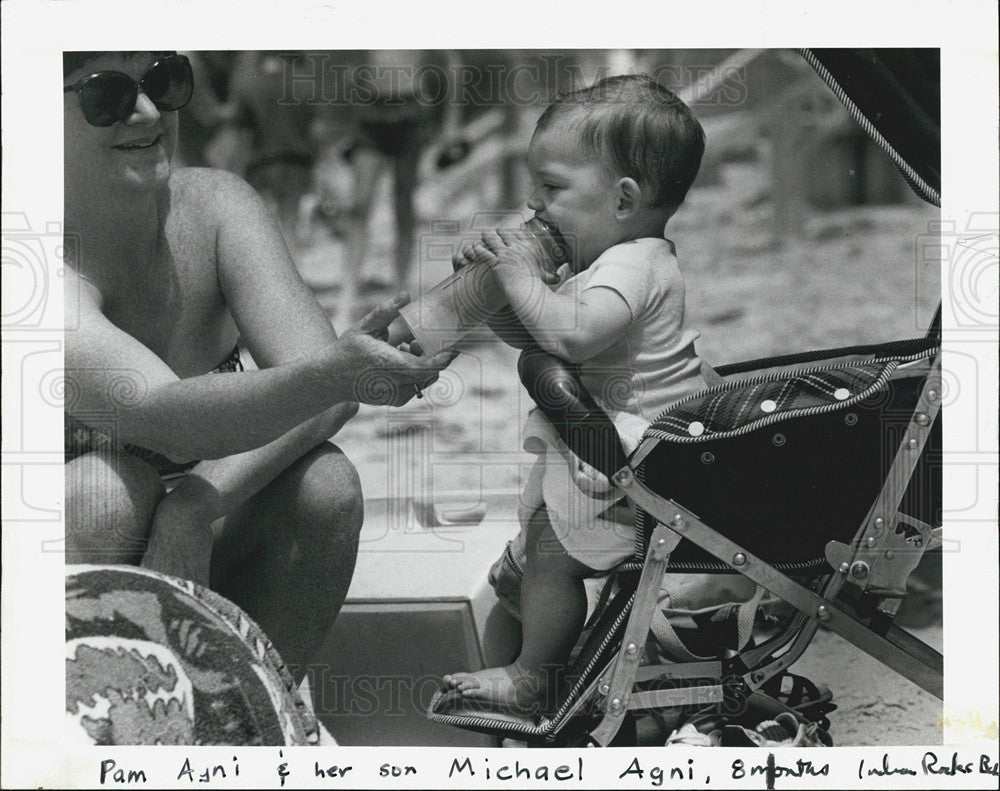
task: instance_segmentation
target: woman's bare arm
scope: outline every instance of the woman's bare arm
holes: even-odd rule
[[[73,398],[67,410],[82,416],[102,415],[104,424],[112,424],[120,440],[150,448],[176,460],[219,458],[261,447],[335,405],[360,401],[399,405],[414,396],[413,383],[424,388],[451,359],[446,355],[425,359],[397,351],[380,340],[402,301],[384,305],[340,339],[294,269],[277,230],[258,197],[243,182],[227,174],[211,176],[212,201],[204,207],[206,215],[216,207],[217,238],[218,275],[228,305],[246,341],[263,370],[224,375],[206,375],[181,379],[152,351],[105,317],[100,292],[71,269],[67,272],[71,291],[80,297],[66,302],[66,325],[77,329],[67,333],[66,367]]]

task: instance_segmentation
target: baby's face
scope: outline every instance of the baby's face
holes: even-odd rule
[[[532,193],[527,205],[538,218],[554,225],[565,239],[573,256],[572,269],[577,272],[588,268],[599,255],[619,241],[620,228],[615,218],[617,180],[606,165],[585,147],[572,130],[558,124],[536,133],[529,144],[528,164],[532,182]]]

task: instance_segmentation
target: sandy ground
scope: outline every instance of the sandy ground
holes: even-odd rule
[[[792,668],[794,672],[829,687],[838,708],[828,716],[831,722],[830,733],[836,745],[933,745],[942,743],[942,732],[939,725],[942,709],[940,701],[831,632],[821,631],[816,636],[803,656]],[[938,650],[942,650],[942,633],[939,608],[936,613],[928,613],[934,623],[922,628],[910,628],[911,633]]]
[[[922,261],[923,240],[937,212],[918,203],[813,213],[800,241],[778,245],[774,238],[765,162],[726,165],[713,185],[695,188],[670,227],[687,283],[688,324],[703,333],[697,348],[707,360],[719,364],[773,354],[923,335],[939,299],[938,265]],[[478,491],[482,488],[514,488],[529,457],[519,447],[518,430],[530,401],[515,377],[515,353],[483,333],[421,399],[397,410],[364,407],[336,438],[358,468],[368,496],[414,493],[414,489]],[[836,744],[940,744],[939,701],[828,632],[820,632],[794,670],[830,687],[839,709],[830,716]],[[345,263],[342,246],[319,230],[295,253],[302,273],[341,331],[348,323],[338,312],[340,272]],[[373,248],[361,271],[366,279],[388,279],[392,232],[389,206],[382,205],[374,219]],[[923,624],[917,635],[939,649],[942,641],[940,604],[930,599],[910,605],[915,619]],[[416,271],[413,292],[433,284],[450,271],[439,253],[432,262],[424,254]],[[462,195],[451,218],[466,228],[475,198]],[[440,240],[427,216],[417,253]],[[402,452],[412,473],[403,480],[395,473]],[[390,288],[369,288],[370,300],[391,294]]]

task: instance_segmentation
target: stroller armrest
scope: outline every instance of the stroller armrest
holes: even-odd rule
[[[575,455],[608,477],[627,464],[627,456],[613,423],[584,387],[574,366],[536,346],[523,349],[518,362],[518,370],[522,382],[540,410],[551,423],[560,437]]]
[[[904,357],[922,353],[939,345],[940,341],[934,337],[926,337],[886,342],[878,344],[864,345],[817,350],[779,356],[750,360],[717,367],[714,371],[721,377],[758,372],[764,369],[818,362],[828,363],[840,357]]]

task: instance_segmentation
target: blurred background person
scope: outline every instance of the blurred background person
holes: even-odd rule
[[[287,241],[295,241],[300,202],[310,190],[317,146],[310,133],[315,112],[315,104],[288,95],[289,80],[309,66],[304,53],[246,52],[239,54],[233,65],[231,80],[231,95],[238,107],[236,113],[238,129],[244,130],[249,142],[249,150],[243,175],[265,200],[277,219]]]
[[[249,159],[252,136],[249,119],[231,90],[233,67],[243,54],[235,51],[189,51],[182,53],[190,60],[194,81],[194,91],[188,104],[179,114],[179,134],[177,159],[186,166],[220,168],[243,176]]]
[[[431,141],[450,140],[457,132],[457,104],[453,101],[448,54],[414,50],[372,50],[353,54],[353,59],[336,63],[347,79],[338,82],[350,97],[347,106],[336,102],[326,108],[323,146],[333,155],[325,160],[327,172],[318,175],[320,190],[327,188],[319,203],[328,210],[320,215],[335,224],[335,230],[345,236],[349,265],[344,268],[341,304],[344,316],[349,319],[360,310],[358,303],[361,274],[371,252],[372,212],[384,176],[389,175],[393,222],[391,269],[379,272],[372,286],[402,288],[410,287],[417,216],[415,201],[422,152]],[[349,176],[345,178],[338,156],[349,166]],[[330,139],[330,130],[339,126],[340,134]],[[344,133],[342,118],[349,119],[349,129]],[[342,119],[330,118],[333,112]]]

